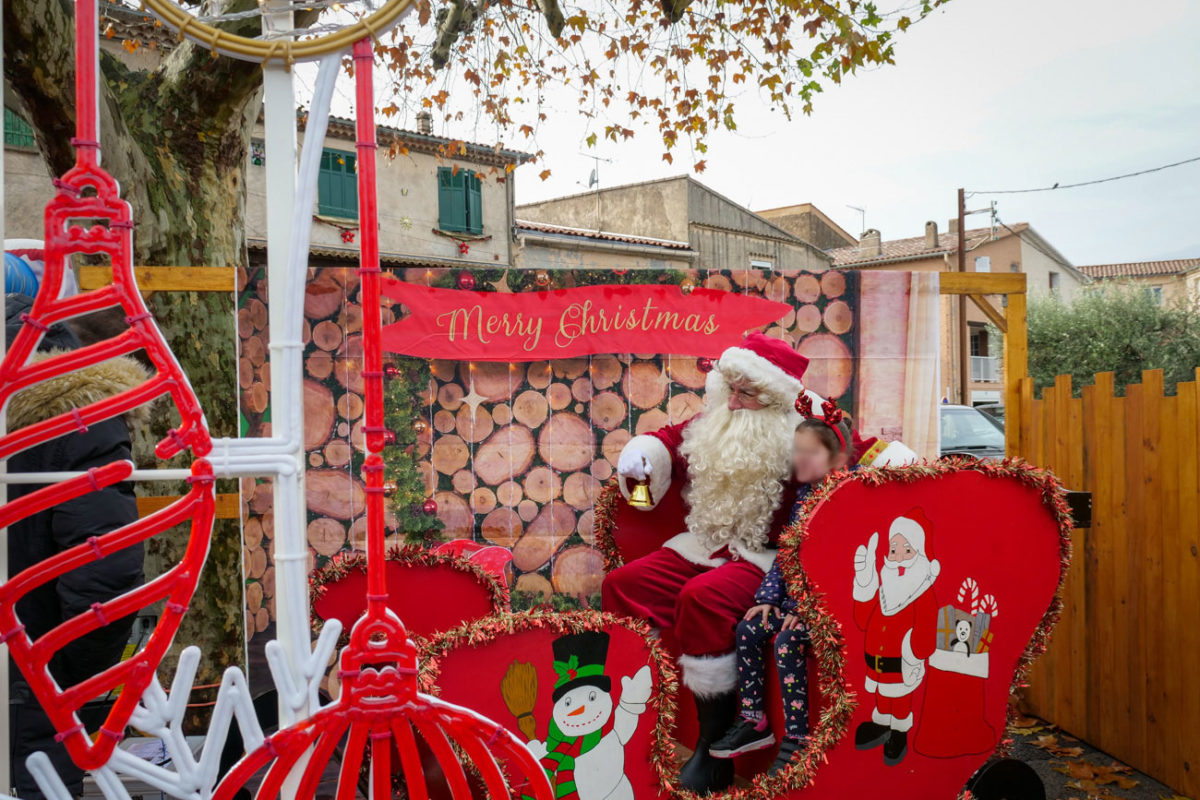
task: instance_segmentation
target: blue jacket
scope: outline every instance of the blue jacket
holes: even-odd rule
[[[766,604],[778,607],[785,613],[791,613],[796,610],[797,604],[788,594],[785,580],[780,568],[778,557],[766,574],[755,596],[755,604]],[[798,488],[795,502],[792,509],[789,525],[795,522],[803,503],[811,492],[811,485],[806,484]]]

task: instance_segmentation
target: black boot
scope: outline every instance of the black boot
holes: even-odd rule
[[[693,754],[680,770],[679,781],[682,788],[702,795],[727,789],[732,785],[734,776],[734,762],[730,759],[717,759],[709,753],[710,746],[723,736],[733,723],[737,714],[737,697],[733,691],[715,696],[695,699],[699,725],[699,735]]]
[[[889,766],[894,766],[900,763],[905,757],[907,750],[907,733],[901,731],[891,730],[883,749],[884,763]]]
[[[891,730],[889,726],[881,725],[872,721],[868,721],[859,725],[856,731],[855,739],[856,749],[861,750],[868,750],[879,746],[888,740]]]

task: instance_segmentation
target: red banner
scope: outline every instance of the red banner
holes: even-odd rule
[[[409,315],[383,329],[383,347],[390,352],[432,359],[495,361],[529,361],[611,353],[664,354],[714,356],[740,341],[745,331],[761,327],[785,316],[792,308],[786,304],[729,292],[697,288],[685,295],[678,285],[603,285],[538,292],[510,293],[452,290],[415,285],[385,275],[382,294],[406,305]]]

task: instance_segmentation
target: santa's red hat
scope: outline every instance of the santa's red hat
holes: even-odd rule
[[[889,539],[897,534],[903,536],[907,540],[914,550],[928,559],[935,577],[940,569],[940,564],[933,556],[932,540],[933,526],[922,508],[915,507],[894,519],[890,527]]]
[[[752,333],[739,345],[728,349],[720,356],[718,367],[723,370],[729,369],[740,374],[757,385],[783,397],[794,398],[796,394],[803,390],[802,377],[809,363],[808,359],[796,352],[786,340],[769,337],[760,333]]]

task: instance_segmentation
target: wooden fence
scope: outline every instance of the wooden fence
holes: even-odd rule
[[[1074,533],[1074,559],[1064,589],[1065,609],[1047,653],[1035,666],[1026,699],[1030,711],[1187,795],[1200,796],[1200,692],[1195,675],[1200,654],[1200,480],[1197,454],[1200,449],[1200,368],[1195,382],[1179,383],[1175,396],[1164,396],[1162,370],[1146,371],[1140,384],[1127,385],[1124,398],[1114,396],[1113,373],[1101,373],[1074,398],[1070,376],[1062,376],[1036,400],[1030,377],[1022,380],[1017,455],[1054,471],[1068,488],[1093,492],[1092,528]]]

